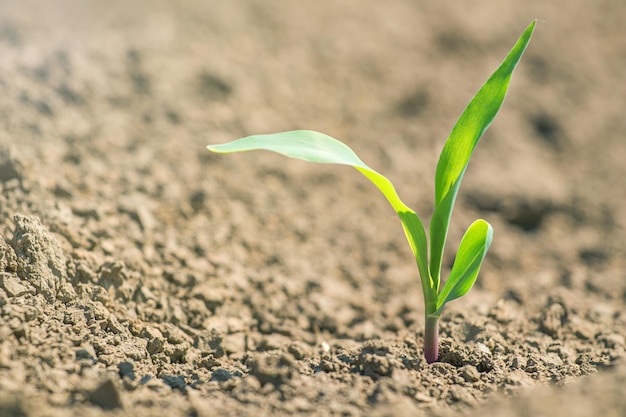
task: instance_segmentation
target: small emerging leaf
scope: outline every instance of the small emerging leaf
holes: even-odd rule
[[[472,287],[477,277],[484,258],[491,244],[493,233],[493,228],[485,221],[480,219],[472,223],[466,232],[461,242],[449,277],[442,289],[437,302],[437,314],[440,314],[445,304],[466,294]]]

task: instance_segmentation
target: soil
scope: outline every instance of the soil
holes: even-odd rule
[[[626,279],[625,265],[626,143],[626,39],[623,35],[626,3],[620,0],[427,2],[403,0],[231,1],[2,1],[0,10],[0,416],[274,416],[281,415],[394,416],[447,415],[556,416],[625,415]],[[496,121],[483,137],[466,175],[453,218],[446,258],[447,269],[465,227],[481,216],[494,225],[495,238],[474,290],[448,306],[441,320],[440,361],[429,366],[423,359],[423,304],[416,267],[395,214],[371,184],[349,168],[309,164],[266,153],[214,156],[204,146],[252,134],[303,128],[321,131],[346,141],[369,165],[391,178],[404,200],[426,220],[432,214],[434,166],[446,136],[467,102],[533,18],[541,19],[528,49],[514,75],[508,97]]]

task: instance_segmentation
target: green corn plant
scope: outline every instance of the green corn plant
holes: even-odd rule
[[[400,218],[406,237],[416,260],[423,290],[425,311],[424,355],[427,363],[438,361],[438,325],[440,317],[447,303],[464,295],[472,288],[492,240],[493,230],[489,223],[480,219],[471,224],[462,238],[452,267],[447,279],[443,280],[441,274],[443,254],[454,204],[471,156],[481,136],[494,119],[505,97],[513,71],[527,47],[537,22],[533,21],[525,30],[505,59],[474,96],[457,121],[441,152],[435,175],[435,207],[430,223],[430,253],[425,228],[419,216],[400,199],[391,181],[367,165],[345,144],[325,134],[308,130],[299,130],[272,134],[254,135],[223,144],[207,146],[209,150],[218,153],[231,153],[255,150],[268,150],[290,157],[323,164],[338,164],[352,166],[371,181],[387,199]]]

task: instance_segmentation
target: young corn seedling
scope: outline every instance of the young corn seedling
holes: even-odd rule
[[[443,254],[454,204],[471,156],[481,136],[494,119],[505,97],[512,73],[530,41],[536,22],[534,20],[525,30],[505,59],[475,95],[463,112],[455,125],[442,150],[435,173],[435,207],[430,223],[430,254],[428,250],[427,235],[422,221],[414,211],[402,202],[390,180],[365,164],[348,146],[329,136],[315,131],[301,130],[272,134],[250,136],[224,144],[207,146],[209,150],[218,153],[230,153],[254,150],[268,150],[290,157],[323,164],[338,164],[352,166],[371,181],[387,199],[400,218],[407,239],[416,260],[423,290],[425,309],[424,355],[428,364],[438,360],[438,325],[440,317],[447,303],[466,294],[475,282],[483,260],[492,240],[493,230],[489,223],[480,219],[471,224],[461,240],[451,271],[445,281],[441,275]]]

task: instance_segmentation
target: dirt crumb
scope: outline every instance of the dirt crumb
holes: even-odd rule
[[[66,302],[76,294],[68,281],[66,266],[67,261],[62,249],[55,237],[43,226],[39,219],[18,214],[14,216],[15,228],[11,244],[17,258],[17,273],[23,281],[30,283],[36,290],[50,301],[54,301],[59,294]]]

